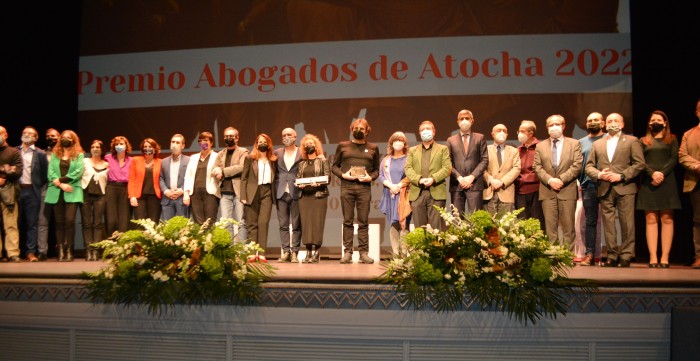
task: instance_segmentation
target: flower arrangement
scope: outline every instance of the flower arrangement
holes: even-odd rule
[[[82,274],[89,282],[87,286],[89,297],[95,302],[111,303],[129,305],[147,305],[151,314],[160,314],[163,308],[168,308],[176,304],[188,304],[199,305],[207,303],[250,304],[258,299],[261,283],[274,273],[272,266],[258,260],[257,253],[263,250],[255,243],[233,243],[231,234],[225,227],[234,220],[223,220],[210,226],[206,221],[201,226],[184,217],[179,216],[157,224],[150,219],[135,220],[143,229],[118,233],[91,246],[104,250],[103,257],[108,265],[94,273]]]
[[[403,293],[408,305],[421,310],[429,301],[437,311],[454,311],[463,303],[468,304],[475,302],[486,308],[495,308],[524,323],[535,322],[544,314],[555,318],[558,313],[565,314],[567,308],[563,293],[572,293],[574,286],[591,291],[592,281],[568,279],[563,272],[573,266],[573,254],[563,247],[550,244],[537,219],[520,220],[517,216],[522,210],[518,210],[495,217],[483,210],[475,211],[466,220],[440,207],[441,215],[449,227],[443,233],[428,226],[414,230],[405,237],[409,255],[405,258],[392,260],[386,266],[386,271],[379,277],[378,282],[397,284],[397,292]]]

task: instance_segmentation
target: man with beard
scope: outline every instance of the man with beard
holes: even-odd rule
[[[585,246],[585,257],[580,263],[581,266],[589,266],[593,264],[597,243],[599,242],[598,231],[599,205],[600,204],[597,193],[597,182],[593,181],[585,172],[580,172],[579,181],[583,202],[585,218],[584,238]],[[586,122],[586,127],[589,134],[579,140],[581,147],[581,151],[583,158],[583,164],[585,164],[591,151],[594,142],[600,139],[605,135],[604,130],[604,124],[603,114],[594,112],[588,115]]]

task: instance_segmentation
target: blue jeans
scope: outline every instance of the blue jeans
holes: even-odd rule
[[[585,230],[584,234],[585,246],[585,254],[595,256],[595,249],[598,236],[597,228],[598,230],[599,206],[600,202],[597,193],[597,186],[593,185],[594,186],[587,185],[582,191],[583,204],[585,216]]]
[[[228,229],[234,239],[241,240],[245,240],[247,237],[247,233],[243,216],[243,212],[244,206],[237,195],[229,194],[222,194],[220,199],[219,208],[220,218],[230,218],[236,220],[238,223],[238,234],[234,234],[234,227],[231,223],[228,227]]]
[[[19,199],[19,209],[21,219],[19,223],[22,227],[24,233],[27,253],[37,253],[38,228],[39,218],[39,212],[42,201],[36,194],[33,188],[21,188]]]

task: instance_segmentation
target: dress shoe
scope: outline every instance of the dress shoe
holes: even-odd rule
[[[648,267],[651,268],[658,268],[660,267],[659,263],[649,263]]]
[[[48,258],[46,253],[39,253],[38,257],[38,261],[42,262],[47,260]]]
[[[621,259],[619,262],[619,267],[626,268],[630,267],[631,262],[629,261],[631,260]]]
[[[601,265],[604,267],[617,267],[618,265],[618,260],[616,259],[608,259]]]
[[[38,259],[34,253],[29,253],[27,256],[27,260],[30,262],[38,262]]]
[[[667,263],[659,263],[659,267],[662,268],[668,268],[671,266]]]
[[[593,259],[592,255],[588,254],[584,257],[584,259],[579,263],[581,267],[582,266],[591,266],[593,263]]]
[[[284,252],[282,256],[279,258],[278,262],[282,263],[286,263],[290,262],[291,258],[291,256],[290,252]]]
[[[374,263],[374,259],[370,258],[367,253],[360,253],[359,262],[359,263],[372,264]]]
[[[9,258],[9,262],[18,263],[22,261],[20,257],[18,256],[12,256],[10,257]]]
[[[340,261],[341,264],[348,264],[352,263],[352,253],[346,251]]]
[[[695,269],[700,269],[700,258],[696,259],[694,263],[691,264],[691,267]]]

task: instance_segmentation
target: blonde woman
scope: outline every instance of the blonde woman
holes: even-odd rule
[[[315,182],[308,184],[299,184],[300,191],[299,206],[301,222],[302,238],[307,251],[303,263],[318,263],[320,259],[319,250],[323,243],[323,239],[329,192],[327,186],[328,182]],[[324,154],[319,138],[311,134],[305,134],[300,143],[302,160],[299,164],[297,179],[325,176],[330,181],[330,165]]]
[[[56,224],[56,239],[59,250],[58,262],[73,262],[73,248],[75,229],[75,220],[78,207],[84,200],[81,182],[84,169],[84,152],[77,134],[71,130],[66,130],[61,133],[59,141],[54,149],[49,162],[48,175],[49,184],[46,195],[45,202],[52,205]]]

